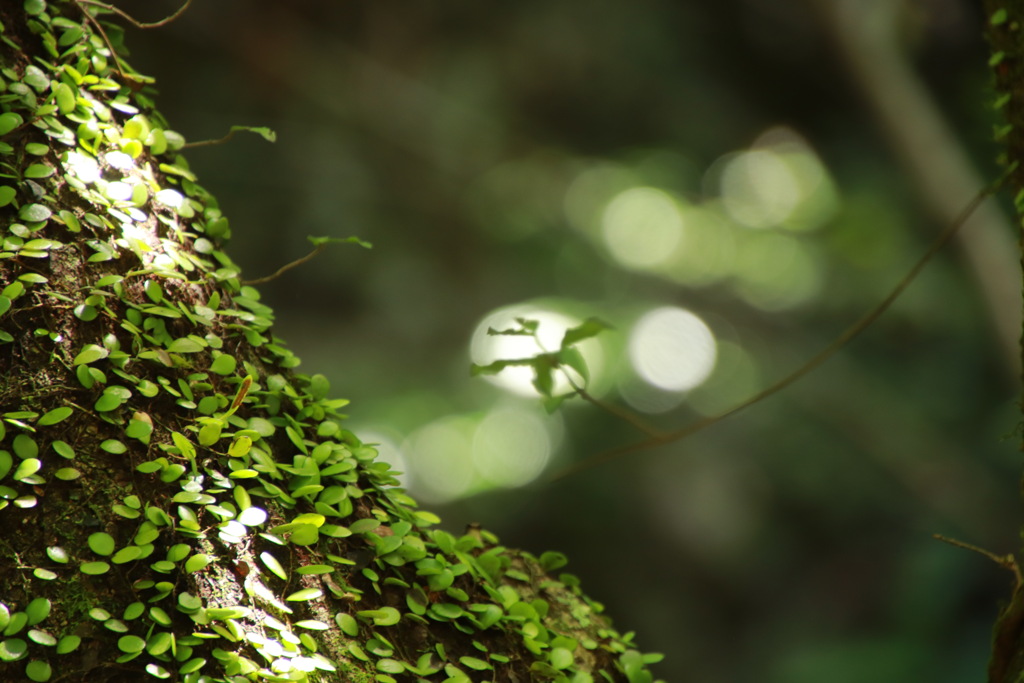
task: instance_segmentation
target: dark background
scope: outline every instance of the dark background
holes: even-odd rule
[[[565,551],[589,595],[606,604],[620,631],[636,631],[639,648],[668,654],[654,670],[667,681],[818,683],[982,680],[997,601],[1008,594],[1012,577],[984,558],[931,539],[936,531],[1003,553],[1018,545],[1016,372],[998,340],[977,271],[956,248],[943,251],[887,314],[826,365],[783,393],[686,440],[551,483],[508,488],[466,472],[481,453],[480,424],[500,408],[550,435],[555,469],[639,438],[631,427],[579,401],[546,418],[537,403],[469,375],[469,342],[481,320],[502,307],[524,305],[581,319],[594,314],[616,325],[598,341],[604,360],[595,370],[594,392],[620,406],[625,394],[676,407],[646,419],[671,429],[768,385],[813,355],[886,294],[944,225],[875,108],[843,40],[848,24],[829,22],[828,3],[793,0],[523,0],[519,2],[220,0],[198,3],[166,29],[128,32],[135,67],[158,79],[160,109],[189,141],[221,137],[233,124],[270,126],[280,137],[273,146],[253,135],[187,152],[189,162],[232,220],[232,255],[249,278],[263,276],[309,251],[307,235],[358,236],[375,244],[371,251],[342,245],[259,289],[278,314],[276,331],[304,360],[301,371],[327,374],[336,396],[352,399],[350,425],[414,474],[409,487],[454,530],[479,521],[513,547]],[[895,26],[897,55],[982,177],[997,175],[982,19],[967,0],[855,3],[854,16]],[[606,204],[628,187],[656,188],[704,228],[683,245],[702,255],[699,234],[723,240],[725,255],[701,275],[702,256],[675,270],[624,266],[603,241],[600,218]],[[652,391],[629,369],[627,339],[642,313],[664,306],[682,307],[704,319],[719,343],[715,374],[690,395]],[[809,162],[827,178],[800,205],[807,215],[758,229],[739,225],[724,206],[723,175],[730,161],[753,146]],[[153,21],[175,4],[123,2],[124,9]],[[518,442],[506,436],[496,447],[515,454]],[[938,144],[923,165],[944,164]],[[430,458],[455,457],[450,472]],[[957,188],[964,204],[978,188]],[[635,240],[649,238],[639,217]]]

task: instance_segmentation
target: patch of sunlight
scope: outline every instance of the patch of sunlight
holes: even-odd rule
[[[410,488],[414,495],[428,502],[441,503],[457,499],[468,494],[474,485],[476,477],[472,454],[472,439],[476,421],[467,417],[449,416],[430,423],[414,431],[402,446],[411,477]]]
[[[628,268],[639,270],[653,269],[669,260],[684,239],[684,224],[683,215],[676,200],[666,192],[652,187],[633,187],[617,193],[608,203],[603,212],[601,222],[604,243],[612,257],[620,264]]]
[[[801,187],[797,178],[781,155],[771,150],[759,149],[736,154],[730,158],[722,170],[720,181],[720,194],[725,211],[734,221],[749,228],[760,229],[778,226],[786,220],[798,205],[802,197]]]
[[[68,152],[64,161],[71,173],[84,183],[89,184],[96,182],[101,176],[101,172],[96,160],[89,156],[76,152]]]
[[[738,294],[751,305],[766,311],[780,311],[798,306],[810,300],[821,290],[823,279],[820,262],[815,259],[800,240],[790,235],[772,232],[748,233],[741,241],[737,256],[735,288]]]
[[[551,458],[553,447],[552,437],[544,421],[536,412],[516,407],[500,407],[488,413],[477,427],[473,436],[472,449],[473,461],[480,476],[493,487],[512,488],[527,485],[541,474]]]
[[[778,227],[794,230],[809,230],[818,228],[835,213],[838,203],[838,196],[833,182],[820,160],[804,139],[791,129],[775,127],[761,135],[750,150],[729,156],[722,163],[718,181],[723,207],[732,220],[748,228],[759,229]]]
[[[720,208],[714,205],[699,206],[683,205],[682,211],[685,224],[686,236],[681,248],[677,248],[660,269],[665,276],[681,284],[692,286],[705,286],[713,284],[732,274],[735,260],[736,240],[734,232],[738,229],[722,215]]]
[[[647,312],[634,325],[630,333],[628,345],[628,354],[634,370],[638,376],[651,385],[665,391],[682,392],[691,390],[703,383],[710,375],[715,366],[717,353],[715,338],[710,329],[698,316],[687,310],[675,307],[662,307]]]
[[[579,325],[582,320],[533,304],[525,304],[500,308],[486,315],[477,326],[471,338],[469,351],[471,362],[484,366],[495,361],[533,357],[542,352],[533,338],[528,336],[488,335],[488,328],[500,331],[517,327],[516,317],[539,321],[538,336],[544,351],[556,351],[560,346],[565,330]],[[533,385],[533,373],[530,367],[510,367],[495,375],[483,375],[484,379],[515,395],[534,398],[539,395]],[[595,339],[588,339],[576,345],[586,361],[591,377],[591,383],[597,381],[604,367],[604,355],[600,342]],[[562,373],[555,373],[553,394],[569,393],[573,389],[567,379]]]

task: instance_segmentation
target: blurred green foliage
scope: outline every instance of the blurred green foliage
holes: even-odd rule
[[[374,244],[374,251],[338,248],[260,288],[278,315],[277,333],[352,403],[352,427],[403,450],[409,469],[474,445],[506,454],[505,470],[469,459],[449,472],[432,465],[427,500],[454,484],[476,495],[437,505],[450,526],[480,521],[512,546],[565,552],[587,590],[648,650],[669,653],[655,671],[672,681],[961,681],[982,676],[997,598],[1008,594],[1009,578],[985,560],[930,539],[938,531],[1005,553],[1017,544],[1016,381],[999,355],[974,282],[954,251],[942,253],[890,312],[829,364],[786,392],[690,439],[552,484],[496,489],[495,480],[529,482],[547,461],[525,462],[534,445],[563,465],[640,438],[631,426],[579,401],[546,418],[535,400],[469,374],[471,337],[498,310],[512,317],[541,311],[575,322],[596,315],[616,326],[591,342],[592,390],[608,402],[653,411],[644,417],[667,430],[727,407],[797,367],[885,295],[938,231],[880,136],[825,32],[800,2],[771,0],[526,1],[517,3],[224,0],[198,4],[169,29],[130,36],[136,66],[159,79],[162,110],[190,141],[220,137],[232,125],[269,126],[279,134],[276,146],[250,136],[190,152],[191,165],[233,221],[233,255],[253,279],[305,254],[307,235],[358,236]],[[906,16],[904,47],[983,169],[992,169],[981,24],[966,1],[915,3]],[[645,313],[666,308],[693,312],[714,335],[716,365],[705,382],[689,393],[651,387],[630,363],[630,332]],[[482,425],[497,412],[520,441],[489,441]],[[433,452],[416,453],[417,439],[431,436]]]

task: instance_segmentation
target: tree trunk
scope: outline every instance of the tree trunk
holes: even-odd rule
[[[341,425],[343,400],[330,399],[327,379],[295,373],[296,359],[271,332],[272,314],[222,249],[231,232],[227,221],[178,153],[183,143],[152,106],[151,89],[119,56],[122,33],[102,4],[71,0],[27,0],[0,4],[0,231],[0,517],[8,530],[0,539],[0,681],[205,681],[650,681],[649,661],[609,624],[569,575],[550,574],[565,563],[560,553],[530,554],[501,547],[493,534],[474,528],[459,536],[433,528],[439,520],[406,495],[375,451]]]
[[[1012,196],[1018,221],[1024,221],[1024,3],[1020,0],[984,0],[988,42],[991,49],[990,65],[993,71],[996,91],[994,107],[1004,119],[996,128],[995,137],[1005,148],[1000,160],[1007,173],[1006,185]],[[1021,572],[1017,559],[1008,555],[1005,561],[1014,571],[1016,582],[1010,603],[1001,611],[993,632],[993,649],[988,672],[989,683],[1007,683],[1020,680],[1024,675],[1024,586],[1021,582]],[[1022,240],[1022,258],[1024,258],[1024,240]]]

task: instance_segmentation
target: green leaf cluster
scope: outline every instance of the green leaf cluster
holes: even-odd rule
[[[185,144],[153,107],[148,82],[115,56],[122,37],[103,6],[60,0],[25,0],[20,28],[0,25],[0,343],[18,347],[24,363],[10,367],[1,387],[0,454],[0,517],[45,521],[53,540],[20,549],[10,575],[18,593],[0,594],[0,679],[44,681],[67,673],[83,627],[99,632],[94,655],[103,665],[157,679],[204,682],[349,680],[361,671],[384,683],[398,676],[458,682],[530,672],[537,680],[584,681],[630,676],[631,636],[615,633],[569,575],[549,577],[560,562],[506,549],[487,531],[456,536],[432,528],[441,520],[418,508],[374,449],[344,427],[344,399],[333,399],[326,377],[297,373],[298,359],[272,331],[273,313],[222,249],[232,233],[228,221],[179,153]],[[571,369],[586,381],[587,367],[574,345],[608,327],[594,318],[566,333],[559,350],[517,362],[535,368],[537,388],[550,397],[553,372]],[[410,629],[465,636],[458,652],[439,636],[400,647]],[[317,248],[329,242],[358,239],[311,238]],[[522,320],[523,333],[536,335],[536,325]],[[31,64],[11,57],[31,54]]]

